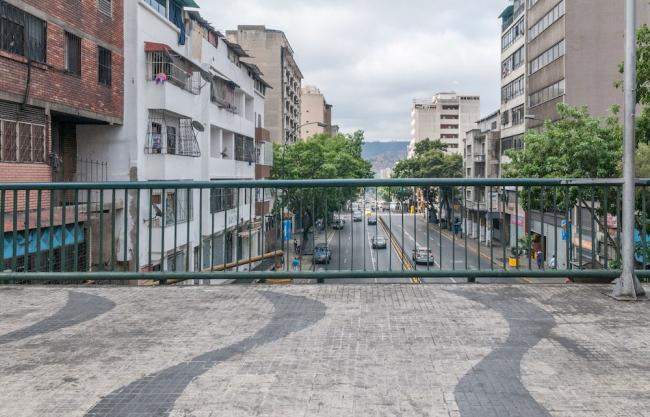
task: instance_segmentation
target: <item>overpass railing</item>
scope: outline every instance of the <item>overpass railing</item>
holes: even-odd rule
[[[183,181],[72,183],[2,183],[0,191],[0,283],[131,282],[135,281],[209,283],[222,280],[405,278],[413,282],[430,282],[436,279],[461,278],[471,282],[479,278],[532,278],[611,279],[620,275],[621,245],[621,179],[399,179],[389,180],[357,179],[351,180],[253,181]],[[638,277],[649,277],[647,190],[650,180],[641,179],[637,181],[637,213],[634,238]]]

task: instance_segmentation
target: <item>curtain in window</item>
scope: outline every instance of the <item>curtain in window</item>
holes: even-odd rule
[[[179,40],[179,45],[184,45],[185,43],[186,34],[182,11],[182,7],[173,1],[170,4],[170,21],[174,24],[180,29]]]

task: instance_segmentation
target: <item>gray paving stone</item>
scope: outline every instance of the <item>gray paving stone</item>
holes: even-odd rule
[[[601,294],[605,287],[571,286],[317,285],[293,286],[228,286],[215,288],[1,287],[0,299],[0,416],[104,416],[154,417],[261,416],[641,416],[650,415],[650,371],[644,358],[650,349],[649,315],[650,303],[618,303]]]

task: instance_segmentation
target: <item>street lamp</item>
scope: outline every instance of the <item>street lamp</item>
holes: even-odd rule
[[[281,179],[285,179],[285,156],[286,150],[288,143],[288,137],[285,137],[283,147],[282,160],[281,175]],[[309,125],[317,125],[320,127],[325,128],[329,126],[324,123],[320,122],[311,122],[303,124],[297,127],[292,131],[291,132],[292,135],[295,134],[302,128]]]

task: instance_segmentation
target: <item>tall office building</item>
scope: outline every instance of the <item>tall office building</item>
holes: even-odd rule
[[[264,127],[270,131],[272,141],[276,143],[291,143],[296,141],[299,137],[301,110],[301,84],[303,76],[294,58],[294,52],[283,31],[268,29],[264,26],[255,26],[241,25],[235,30],[227,31],[226,36],[230,41],[240,45],[249,56],[242,61],[254,63],[260,69],[271,88],[266,92]]]
[[[432,100],[414,100],[411,115],[411,141],[409,145],[409,157],[413,156],[416,143],[426,139],[439,140],[447,145],[449,153],[462,154],[462,142],[466,132],[474,128],[476,120],[480,119],[480,97],[472,95],[461,95],[454,92],[448,93],[437,93]]]

